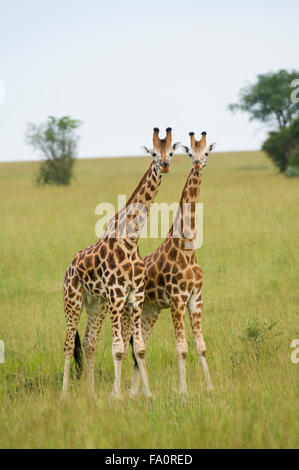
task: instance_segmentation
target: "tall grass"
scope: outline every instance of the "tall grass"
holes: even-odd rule
[[[147,365],[154,398],[148,402],[141,396],[133,401],[127,396],[133,367],[130,355],[125,360],[122,377],[123,399],[120,403],[110,400],[110,394],[114,375],[111,354],[111,333],[109,318],[105,320],[96,355],[96,403],[90,402],[86,397],[84,376],[79,385],[74,379],[66,404],[59,401],[64,360],[63,351],[65,328],[62,298],[62,284],[65,271],[75,252],[96,240],[94,228],[98,218],[94,212],[98,203],[104,201],[117,203],[117,193],[131,193],[149,164],[149,158],[85,160],[77,163],[76,180],[71,187],[37,187],[32,184],[36,163],[8,163],[0,165],[0,239],[1,253],[0,276],[0,339],[5,340],[6,364],[0,364],[0,448],[73,448],[77,447],[120,448],[231,448],[298,447],[299,428],[298,424],[299,366],[290,361],[290,341],[299,337],[298,307],[299,301],[298,276],[298,181],[279,175],[260,151],[212,155],[202,180],[200,199],[204,204],[204,243],[197,256],[204,273],[204,304],[203,325],[208,351],[207,355],[216,392],[212,399],[206,395],[202,375],[197,359],[188,317],[186,323],[189,352],[187,358],[188,398],[182,402],[178,394],[178,373],[173,329],[169,312],[163,311],[147,346]],[[186,156],[176,156],[173,161],[171,172],[164,176],[156,201],[177,202],[191,162]],[[140,240],[141,255],[149,253],[159,245],[160,240]],[[84,334],[86,315],[83,311],[79,331]]]

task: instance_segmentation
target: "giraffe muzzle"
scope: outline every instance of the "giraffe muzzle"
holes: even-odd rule
[[[166,161],[162,161],[160,165],[161,169],[162,172],[164,173],[168,173],[169,171],[169,163]]]
[[[195,160],[197,161],[194,161],[194,165],[195,169],[200,169],[205,165],[201,165],[203,164],[198,160]]]

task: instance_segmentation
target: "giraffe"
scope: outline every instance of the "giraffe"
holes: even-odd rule
[[[145,346],[141,332],[141,316],[144,297],[144,262],[139,254],[137,242],[148,211],[157,193],[163,173],[169,172],[170,161],[177,144],[172,144],[172,128],[166,128],[166,139],[159,139],[159,128],[154,128],[152,151],[145,146],[145,150],[153,156],[153,161],[124,207],[111,219],[104,234],[94,244],[78,252],[66,271],[64,282],[64,306],[67,330],[64,348],[65,354],[65,362],[62,392],[62,398],[66,395],[68,384],[71,358],[74,354],[78,376],[80,376],[83,367],[80,337],[77,329],[81,313],[84,305],[87,313],[88,321],[83,343],[87,366],[87,382],[89,394],[94,395],[94,365],[95,351],[103,320],[109,310],[111,322],[113,339],[112,346],[112,355],[114,363],[115,375],[112,396],[116,398],[121,398],[121,367],[124,354],[124,345],[121,328],[121,320],[124,307],[126,304],[134,334],[134,349],[140,370],[145,396],[151,396],[145,364]]]
[[[203,272],[196,261],[194,241],[196,231],[195,208],[199,196],[202,172],[207,162],[207,158],[216,143],[206,146],[206,132],[202,132],[202,137],[198,142],[195,138],[194,133],[190,132],[190,147],[183,146],[192,161],[192,166],[183,189],[177,213],[166,238],[157,250],[144,258],[145,266],[145,297],[142,316],[142,336],[146,343],[161,310],[165,309],[170,307],[176,340],[176,349],[179,369],[180,385],[180,394],[187,394],[185,359],[188,351],[185,335],[184,321],[186,305],[188,309],[198,357],[201,364],[208,392],[212,392],[214,388],[210,376],[206,355],[206,346],[204,341],[201,323],[201,318],[203,302],[202,294]],[[139,367],[133,352],[133,357],[135,363],[131,388],[131,396],[137,395],[139,388]],[[126,342],[130,333],[128,329],[129,324],[127,315],[125,315],[123,321],[125,331],[123,335]],[[177,237],[177,229],[183,227],[182,236]],[[133,334],[130,338],[131,345],[134,336]],[[187,202],[187,212],[185,208]]]

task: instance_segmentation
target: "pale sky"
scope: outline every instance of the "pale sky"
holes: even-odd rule
[[[24,138],[27,122],[41,123],[50,115],[58,116],[67,115],[84,121],[80,134],[79,157],[137,155],[141,153],[140,145],[151,145],[152,127],[173,127],[173,141],[189,142],[188,132],[207,131],[209,141],[217,141],[219,151],[258,149],[268,128],[258,123],[249,122],[248,116],[240,114],[232,115],[227,109],[228,104],[236,101],[239,89],[247,83],[254,81],[257,74],[280,69],[298,69],[299,65],[299,0],[233,0],[180,0],[125,0],[0,0],[0,79],[5,87],[5,102],[0,104],[0,161],[37,160],[40,156],[26,145]]]

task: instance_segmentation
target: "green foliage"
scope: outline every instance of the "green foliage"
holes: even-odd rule
[[[298,167],[288,166],[285,172],[285,174],[289,177],[299,177],[299,169]]]
[[[26,140],[35,149],[40,151],[46,159],[41,162],[36,180],[38,184],[47,184],[66,185],[70,184],[72,178],[73,170],[77,148],[78,137],[76,136],[75,131],[82,123],[78,120],[72,119],[67,116],[60,118],[49,116],[47,122],[41,125],[29,124],[26,134]]]
[[[249,319],[245,331],[244,339],[248,340],[256,349],[260,345],[265,343],[265,341],[271,337],[280,335],[281,333],[270,334],[270,331],[276,326],[278,322],[274,322],[270,323],[266,321],[262,321],[257,319]]]
[[[239,95],[239,103],[230,104],[228,108],[232,111],[241,111],[248,112],[251,120],[257,120],[263,122],[271,122],[275,121],[280,129],[286,127],[299,111],[299,103],[293,103],[291,100],[291,94],[292,92],[291,83],[294,79],[299,78],[299,72],[294,70],[290,72],[286,70],[281,70],[277,72],[272,72],[265,74],[261,74],[257,76],[257,82],[253,84],[249,84],[241,89]]]
[[[298,176],[299,170],[299,117],[292,121],[289,127],[284,128],[279,131],[273,131],[269,133],[269,136],[264,143],[262,148],[278,168],[282,172],[289,176]]]
[[[279,322],[269,322],[266,320],[261,321],[260,319],[254,318],[249,318],[243,333],[240,337],[241,343],[240,347],[234,350],[231,356],[232,370],[233,377],[240,373],[243,368],[247,366],[253,366],[255,367],[263,363],[275,360],[280,346],[280,344],[271,342],[269,340],[282,334],[282,332],[274,332],[272,331]]]

